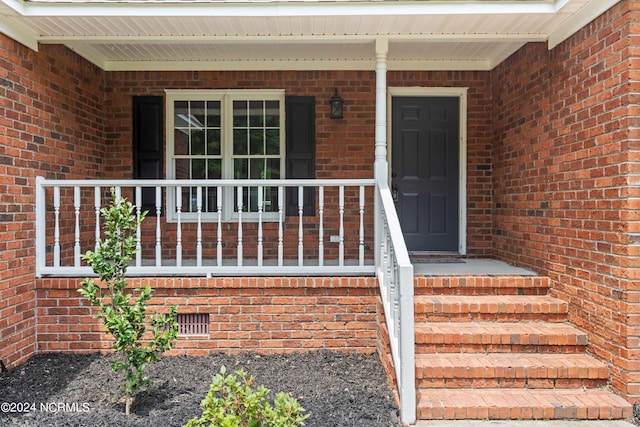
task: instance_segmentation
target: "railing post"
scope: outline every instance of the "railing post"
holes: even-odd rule
[[[401,375],[401,387],[400,394],[401,398],[402,418],[403,422],[410,424],[414,423],[416,419],[416,399],[415,376],[415,353],[414,286],[414,276],[413,265],[399,265],[399,301],[401,309],[399,319],[401,327],[399,331]]]
[[[46,258],[46,237],[45,233],[46,225],[45,216],[46,212],[45,199],[46,198],[45,191],[43,184],[44,178],[38,175],[36,178],[35,205],[35,211],[36,219],[35,223],[36,239],[35,244],[36,242],[36,277],[42,277],[41,269],[45,266]]]

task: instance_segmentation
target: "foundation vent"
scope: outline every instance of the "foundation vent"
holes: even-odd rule
[[[178,314],[177,318],[179,335],[201,335],[209,333],[209,314],[201,314],[194,313],[190,314]]]

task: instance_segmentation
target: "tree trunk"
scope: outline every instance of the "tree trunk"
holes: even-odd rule
[[[126,396],[125,399],[125,415],[130,415],[130,409],[133,402],[133,397],[129,396]]]

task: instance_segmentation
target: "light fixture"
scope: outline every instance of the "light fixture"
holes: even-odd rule
[[[335,89],[335,94],[331,98],[329,102],[330,104],[330,119],[343,119],[343,106],[344,102],[342,98],[338,95],[338,91],[339,90]]]

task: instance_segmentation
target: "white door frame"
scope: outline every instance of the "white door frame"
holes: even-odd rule
[[[459,102],[459,202],[458,223],[459,231],[458,252],[462,255],[466,255],[466,243],[467,207],[466,201],[467,177],[467,96],[468,88],[464,87],[389,87],[387,93],[387,121],[388,125],[387,132],[387,142],[388,164],[392,166],[392,149],[391,145],[392,141],[392,116],[391,114],[393,97],[459,97]]]

